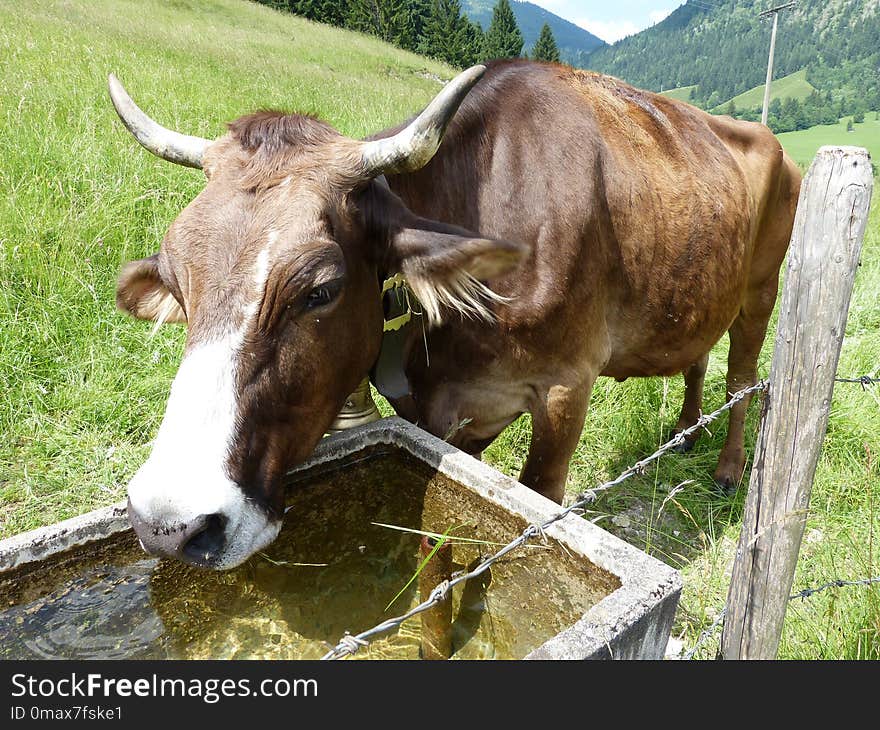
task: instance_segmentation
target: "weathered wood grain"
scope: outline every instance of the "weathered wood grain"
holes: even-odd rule
[[[819,151],[802,186],[791,244],[764,413],[755,456],[730,588],[722,640],[722,654],[725,659],[773,659],[776,655],[805,524],[816,465],[826,431],[836,371],[867,219],[873,183],[870,157],[865,149],[849,147],[823,147]]]

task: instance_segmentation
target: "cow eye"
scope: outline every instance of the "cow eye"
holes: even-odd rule
[[[322,285],[317,287],[310,291],[307,297],[307,308],[312,309],[326,305],[333,301],[339,290],[339,285],[335,282]]]

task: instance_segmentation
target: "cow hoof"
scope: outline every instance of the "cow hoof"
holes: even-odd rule
[[[716,477],[714,480],[717,487],[722,496],[729,498],[734,496],[738,489],[738,485],[731,477]]]
[[[686,454],[693,450],[696,442],[686,440],[672,449],[674,452],[682,455]]]
[[[696,443],[696,439],[685,439],[682,443],[674,447],[673,452],[680,454],[686,454],[693,450]],[[670,438],[673,438],[678,435],[681,431],[673,431]]]

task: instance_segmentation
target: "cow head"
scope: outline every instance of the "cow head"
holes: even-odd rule
[[[186,322],[186,349],[150,456],[128,485],[129,517],[143,545],[150,552],[213,568],[232,568],[272,541],[279,531],[284,511],[282,479],[287,470],[310,454],[345,401],[376,360],[382,338],[381,277],[402,271],[434,323],[448,306],[486,311],[487,288],[479,282],[511,268],[521,256],[520,247],[415,216],[388,188],[382,175],[418,170],[434,156],[450,118],[485,69],[474,66],[447,85],[420,116],[392,137],[369,141],[350,140],[316,118],[262,111],[231,123],[227,134],[213,142],[164,129],[139,109],[112,75],[109,94],[123,122],[144,147],[166,160],[205,170],[207,185],[170,226],[157,255],[125,265],[118,280],[117,304],[134,316],[156,322]]]

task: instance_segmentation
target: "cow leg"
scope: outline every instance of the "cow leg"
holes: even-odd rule
[[[594,378],[587,383],[575,386],[553,385],[532,408],[532,433],[528,457],[521,472],[520,481],[544,496],[561,504],[565,494],[565,486],[569,468],[569,462],[582,433]]]
[[[757,360],[764,341],[769,320],[776,298],[778,279],[774,276],[765,285],[751,290],[740,313],[729,330],[730,342],[728,361],[727,388],[728,398],[740,390],[753,385],[757,382]],[[720,455],[714,478],[717,484],[729,494],[735,492],[742,478],[745,466],[744,431],[745,418],[751,399],[751,394],[732,407],[729,413],[728,433]]]
[[[684,399],[679,419],[672,433],[676,434],[694,425],[702,413],[703,390],[705,375],[707,368],[709,355],[707,352],[684,372],[685,390]],[[687,437],[684,442],[677,450],[681,453],[690,452],[700,435],[699,431]]]

